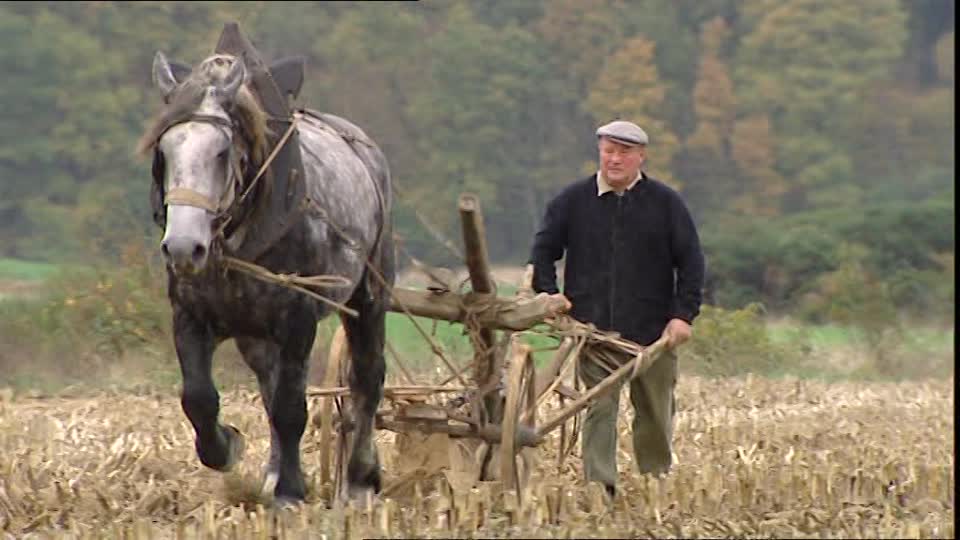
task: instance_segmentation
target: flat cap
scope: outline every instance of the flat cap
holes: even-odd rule
[[[647,145],[649,141],[648,135],[638,126],[632,122],[621,120],[616,120],[598,128],[596,132],[597,137],[608,137],[619,143],[630,146],[643,145]]]

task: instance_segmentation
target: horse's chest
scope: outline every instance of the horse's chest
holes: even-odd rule
[[[174,300],[193,313],[205,323],[210,325],[216,334],[225,337],[241,335],[267,337],[276,334],[278,327],[284,325],[287,316],[295,305],[306,301],[302,298],[286,289],[258,281],[245,279],[233,280],[224,278],[199,282],[181,282],[176,284]]]

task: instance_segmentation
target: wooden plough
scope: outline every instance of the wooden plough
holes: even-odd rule
[[[479,202],[473,195],[461,195],[459,206],[466,260],[472,291],[464,294],[442,285],[423,290],[396,287],[391,289],[391,311],[408,315],[450,374],[437,384],[416,384],[392,348],[388,348],[409,384],[384,387],[385,406],[376,415],[377,428],[398,432],[443,433],[451,437],[474,439],[487,443],[487,449],[499,447],[499,470],[488,470],[489,456],[482,458],[480,480],[498,476],[505,488],[521,493],[517,457],[522,448],[539,446],[553,430],[561,429],[561,446],[569,450],[575,442],[567,425],[596,398],[619,389],[621,383],[646,371],[667,347],[663,339],[646,348],[563,315],[562,302],[545,294],[535,295],[531,288],[532,270],[529,266],[516,296],[497,296],[490,269]],[[322,387],[309,387],[308,396],[324,399],[313,421],[320,429],[321,483],[331,481],[333,442],[338,431],[338,454],[345,455],[345,436],[353,426],[341,399],[349,396],[349,388],[344,384],[348,357],[343,329],[339,328],[331,343]],[[620,366],[603,365],[610,375],[588,391],[581,392],[562,381],[591,344],[600,343],[631,354],[634,359]],[[474,348],[473,361],[467,366],[458,368],[413,317],[463,324]],[[521,336],[534,333],[558,340],[552,360],[537,370],[532,350]],[[560,407],[538,424],[538,409],[553,395],[560,399]],[[427,404],[429,396],[450,395],[447,405]],[[500,340],[496,340],[496,331],[504,332]],[[566,454],[561,447],[560,460]]]

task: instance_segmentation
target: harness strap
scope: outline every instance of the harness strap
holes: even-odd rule
[[[231,203],[231,206],[241,207],[248,197],[257,183],[272,164],[274,160],[280,151],[286,144],[291,135],[295,132],[300,116],[299,114],[294,114],[286,131],[265,160],[256,174],[246,187],[240,197]],[[228,213],[216,231],[215,236],[219,236],[224,235],[227,241],[225,232],[227,228],[231,223],[233,216]],[[239,223],[234,230],[234,235],[244,225]],[[236,164],[236,170],[239,171],[239,164]]]
[[[295,130],[301,115],[295,112],[288,128],[264,162],[254,178],[253,178],[240,198],[240,203],[244,202],[257,182],[272,163],[281,149],[283,148],[289,138]]]
[[[203,122],[221,126],[229,130],[232,130],[234,126],[230,120],[217,115],[203,114],[194,114],[190,116],[189,121]]]
[[[164,201],[165,205],[183,205],[201,208],[212,213],[217,213],[219,209],[219,205],[206,195],[193,189],[181,187],[175,187],[167,191]]]
[[[367,258],[368,262],[379,253],[379,248],[388,217],[385,198],[381,188],[376,179],[373,171],[364,155],[360,153],[355,145],[359,143],[371,148],[377,147],[369,141],[337,128],[324,119],[321,114],[309,109],[301,109],[298,114],[305,114],[319,121],[321,129],[331,132],[342,138],[347,144],[367,170],[370,179],[377,199],[380,212],[380,217],[375,238]],[[337,232],[346,240],[351,240],[342,231],[337,228]],[[331,220],[324,214],[325,221],[332,224]],[[315,201],[312,201],[314,208],[319,208]]]

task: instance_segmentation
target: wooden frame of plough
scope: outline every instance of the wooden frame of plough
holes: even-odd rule
[[[498,475],[505,489],[515,489],[519,497],[521,484],[518,474],[517,455],[522,448],[539,446],[550,432],[561,428],[561,446],[573,447],[566,424],[594,400],[620,388],[620,383],[645,372],[667,346],[663,338],[647,348],[561,314],[559,302],[545,294],[535,295],[531,288],[532,268],[528,267],[516,296],[498,296],[488,261],[483,219],[478,198],[464,193],[458,203],[471,291],[462,295],[449,283],[439,283],[424,290],[392,287],[390,311],[406,314],[449,372],[449,376],[437,385],[417,385],[389,342],[386,348],[409,385],[389,385],[384,388],[385,402],[391,404],[377,412],[376,427],[397,432],[445,433],[451,437],[479,439],[500,450]],[[348,356],[342,326],[331,341],[321,385],[308,388],[308,396],[324,398],[314,418],[320,430],[321,482],[342,483],[342,471],[338,469],[332,479],[334,439],[338,456],[346,455],[346,434],[353,426],[341,400],[351,393],[345,383]],[[619,366],[601,364],[609,375],[597,385],[583,392],[563,383],[561,378],[578,361],[586,345],[600,342],[631,354],[634,359]],[[464,324],[474,349],[473,362],[458,368],[413,316]],[[536,370],[531,347],[520,340],[524,331],[555,337],[559,342],[551,362]],[[552,395],[559,397],[561,407],[538,425],[537,409]],[[426,403],[428,396],[455,393],[458,397],[445,406]],[[505,332],[499,342],[494,335],[497,330]],[[473,371],[468,381],[464,373]],[[590,361],[601,361],[592,355]]]

